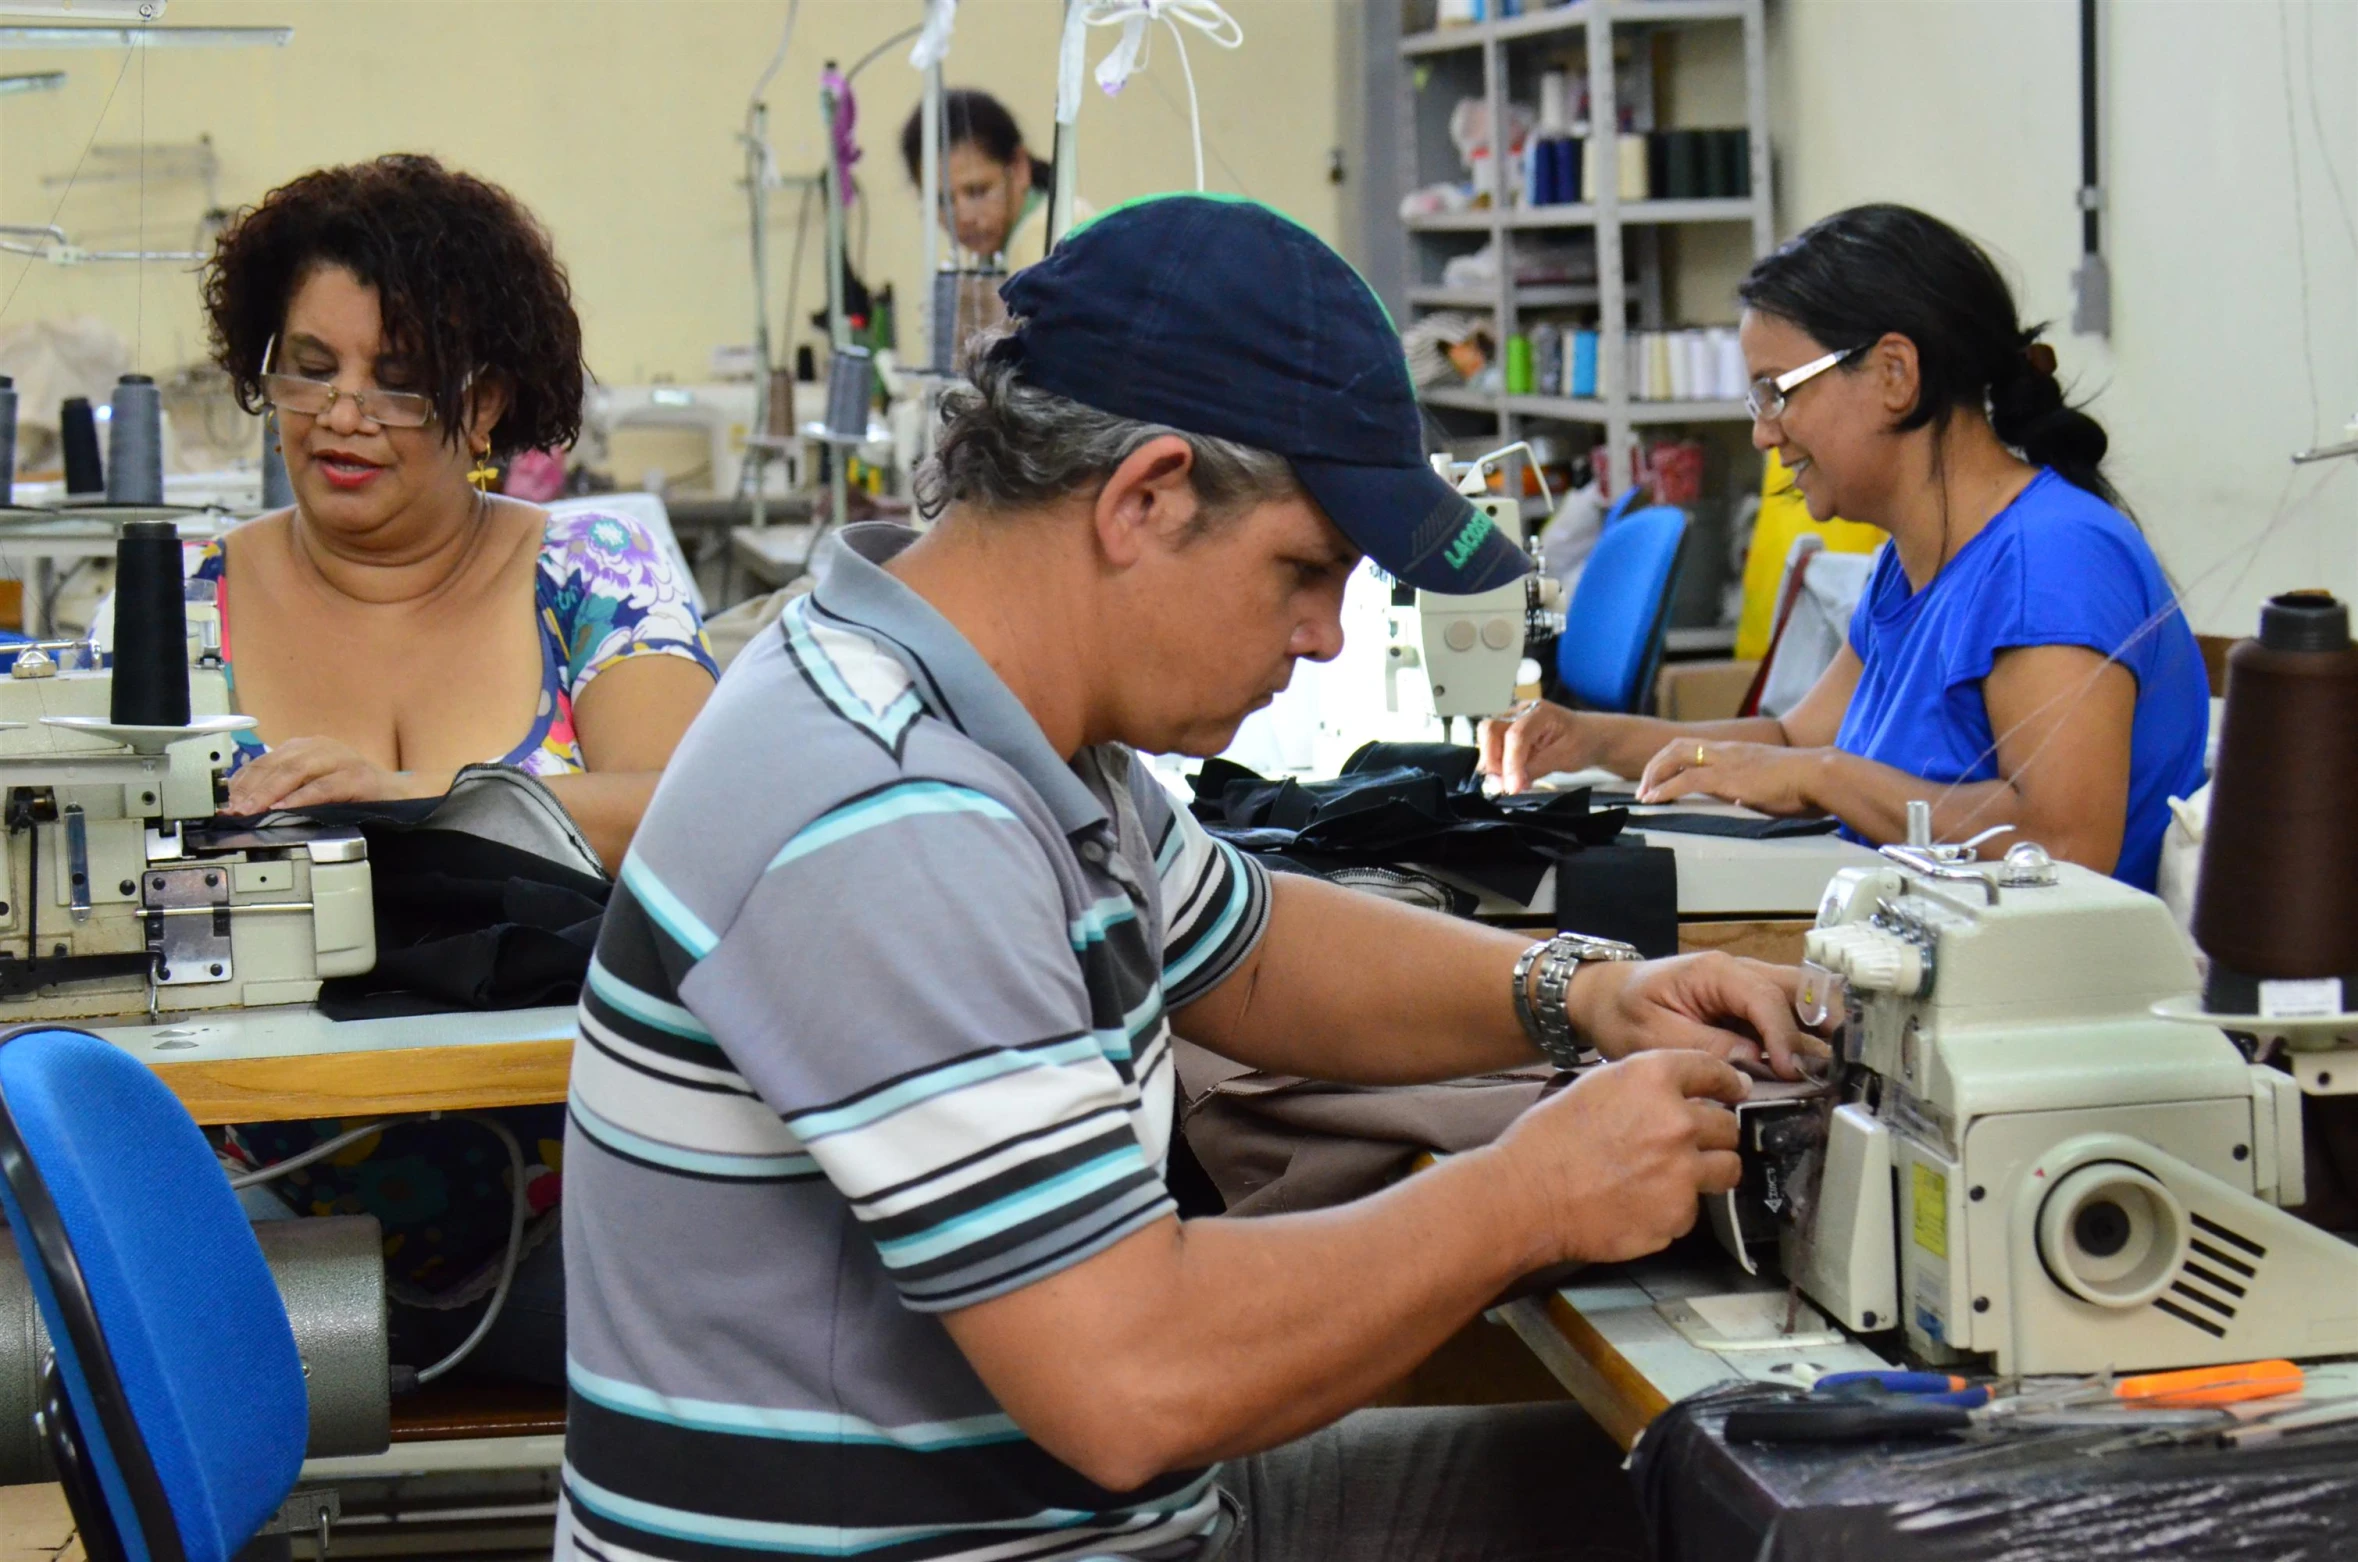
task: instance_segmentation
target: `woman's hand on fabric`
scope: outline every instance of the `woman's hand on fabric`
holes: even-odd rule
[[[1773,815],[1798,815],[1818,809],[1811,790],[1826,761],[1827,750],[1789,748],[1776,745],[1680,738],[1665,746],[1647,766],[1638,786],[1637,801],[1647,804],[1662,803],[1693,795],[1708,795]]]
[[[231,778],[224,813],[245,818],[272,811],[335,803],[379,801],[436,796],[448,791],[452,776],[384,769],[345,744],[328,738],[312,737],[289,740],[248,762]]]
[[[1500,778],[1507,793],[1520,793],[1541,777],[1560,771],[1581,769],[1595,763],[1596,745],[1585,730],[1581,715],[1560,705],[1538,700],[1508,718],[1485,719],[1479,724],[1480,772]]]
[[[1651,961],[1584,963],[1576,973],[1566,999],[1576,1032],[1611,1060],[1650,1050],[1700,1050],[1746,1070],[1791,1079],[1802,1077],[1805,1061],[1827,1057],[1828,1045],[1801,1025],[1794,1008],[1801,970],[1715,952],[1704,952]]]

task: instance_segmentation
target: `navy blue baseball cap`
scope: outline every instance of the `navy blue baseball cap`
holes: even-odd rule
[[[1427,463],[1419,408],[1398,335],[1378,298],[1342,257],[1293,219],[1244,198],[1190,194],[1152,197],[1117,206],[1074,228],[1044,260],[1016,274],[1000,290],[1017,329],[993,348],[1036,387],[1105,412],[1268,450],[1286,458],[1304,489],[1351,542],[1393,577],[1423,589],[1454,595],[1489,590],[1532,571],[1531,558]]]

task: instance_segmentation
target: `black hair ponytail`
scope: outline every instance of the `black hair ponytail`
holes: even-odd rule
[[[1854,207],[1822,219],[1754,265],[1737,290],[1744,305],[1792,323],[1831,350],[1860,350],[1892,332],[1906,337],[1916,346],[1919,378],[1918,403],[1896,426],[1903,431],[1942,423],[1959,407],[1985,413],[2000,440],[2117,508],[2120,499],[2100,470],[2109,442],[2101,424],[2066,402],[2055,376],[2053,351],[2037,341],[2040,329],[2021,326],[2011,291],[1987,253],[1956,229],[1921,211],[1891,203]]]
[[[2051,468],[2077,486],[2118,506],[2119,498],[2100,470],[2109,445],[2107,433],[2095,419],[2067,404],[2055,374],[2052,352],[2042,344],[2030,343],[2020,355],[2021,368],[1989,388],[1988,411],[1993,430],[2003,442],[2022,452],[2027,461]]]

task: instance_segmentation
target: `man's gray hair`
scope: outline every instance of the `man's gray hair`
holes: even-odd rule
[[[916,473],[914,487],[919,513],[932,520],[953,502],[987,512],[1019,509],[1096,491],[1133,452],[1157,436],[1176,435],[1193,447],[1192,485],[1203,512],[1197,525],[1216,524],[1260,502],[1290,498],[1301,490],[1286,458],[1259,448],[1108,413],[1033,386],[1023,379],[1018,365],[989,354],[985,341],[975,342],[967,383],[945,392],[941,404],[942,425],[935,453]]]

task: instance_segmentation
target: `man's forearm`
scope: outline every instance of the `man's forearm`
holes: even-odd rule
[[[1516,1019],[1512,998],[1512,968],[1535,937],[1421,910],[1298,875],[1275,875],[1269,927],[1249,963],[1214,992],[1174,1017],[1178,1032],[1238,1062],[1274,1073],[1356,1083],[1414,1083],[1514,1068],[1541,1061]]]
[[[1163,1472],[1268,1448],[1335,1420],[1411,1369],[1515,1279],[1548,1261],[1537,1240],[1545,1227],[1504,1154],[1489,1149],[1457,1157],[1384,1192],[1340,1209],[1257,1220],[1162,1221],[1089,1263],[1005,1300],[1028,1310],[1063,1308],[1077,1337],[1051,1359],[997,1337],[1022,1326],[1016,1307],[989,1302],[949,1317],[950,1328],[971,1359],[1021,1361],[1019,1373],[984,1372],[993,1391],[1034,1438],[1105,1484],[1125,1489]],[[1108,1310],[1087,1302],[1100,1288],[1151,1301],[1143,1308]]]

